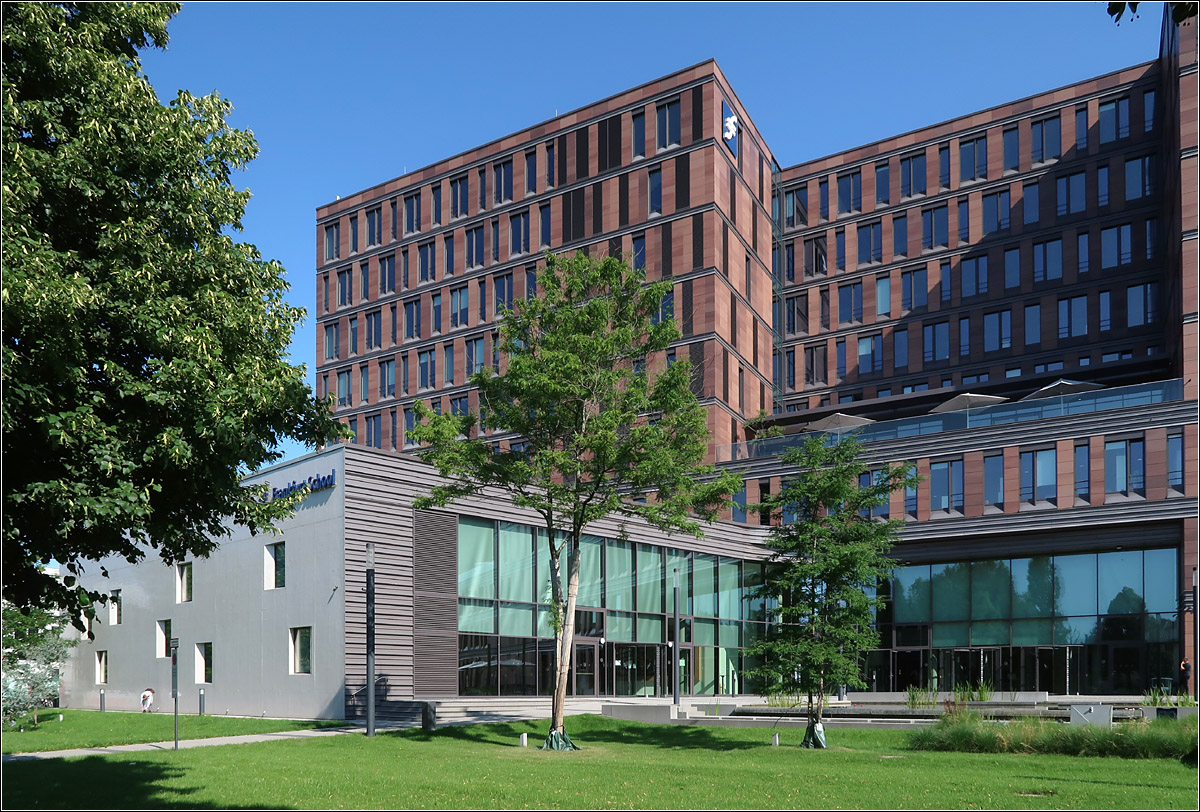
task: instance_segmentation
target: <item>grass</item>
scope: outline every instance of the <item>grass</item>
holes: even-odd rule
[[[2,753],[37,752],[174,740],[174,716],[169,713],[154,713],[150,714],[49,708],[39,711],[40,724],[34,727],[31,718],[17,726],[3,730]],[[180,714],[180,740],[344,726],[344,722],[242,718],[187,715]],[[19,732],[19,725],[25,725],[25,732]],[[57,721],[61,712],[64,721]]]
[[[1006,753],[1055,754],[1071,756],[1114,756],[1129,759],[1179,759],[1196,747],[1197,721],[1195,717],[1185,720],[1162,719],[1151,722],[1136,721],[1110,726],[1074,725],[1031,719],[1002,724],[992,723],[976,712],[959,710],[942,716],[935,725],[915,730],[910,734],[910,742],[915,749],[972,753]]]
[[[920,752],[909,749],[905,732],[829,729],[829,750],[815,751],[800,749],[801,730],[656,726],[583,715],[569,719],[567,729],[583,750],[550,754],[516,746],[522,731],[535,743],[545,735],[545,721],[448,728],[427,735],[415,730],[383,734],[372,740],[359,735],[194,749],[82,757],[68,760],[12,762],[5,765],[2,801],[4,808],[516,808],[757,808],[1195,809],[1196,773],[1173,760],[1123,761],[1115,770],[1112,760],[1067,757]],[[782,747],[770,747],[771,733],[780,732]]]

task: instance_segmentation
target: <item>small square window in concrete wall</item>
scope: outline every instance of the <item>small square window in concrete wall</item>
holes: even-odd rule
[[[95,682],[98,684],[106,684],[108,681],[108,654],[107,650],[96,651],[95,668]]]

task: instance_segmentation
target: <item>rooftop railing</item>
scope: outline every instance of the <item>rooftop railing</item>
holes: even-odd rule
[[[936,434],[952,431],[996,426],[1183,400],[1183,379],[1172,380],[1047,397],[950,412],[875,422],[864,425],[796,434],[716,446],[716,463],[765,459],[780,456],[793,447],[803,444],[808,437],[819,434],[828,435],[835,439],[853,433],[861,443],[867,443]]]

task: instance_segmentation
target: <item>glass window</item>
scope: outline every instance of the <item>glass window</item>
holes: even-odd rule
[[[166,658],[171,656],[171,651],[170,646],[172,638],[172,621],[169,619],[157,621],[156,628],[156,645],[157,657]]]
[[[939,163],[939,185],[943,188],[948,188],[950,184],[950,149],[948,145],[943,145],[939,147],[938,155]]]
[[[286,541],[266,545],[266,588],[271,589],[277,589],[286,587]]]
[[[893,332],[893,341],[894,345],[893,358],[894,368],[899,369],[908,368],[908,333],[907,329],[901,329]]]
[[[984,330],[985,334],[984,347],[985,352],[991,352],[1011,347],[1011,310],[1006,310],[997,312],[985,314],[984,321]]]
[[[1032,159],[1035,163],[1057,158],[1061,155],[1061,137],[1060,118],[1056,116],[1045,120],[1033,122],[1031,127],[1032,143]]]
[[[1086,336],[1088,331],[1087,306],[1087,296],[1070,297],[1058,300],[1058,337],[1062,339]]]
[[[633,137],[632,142],[633,158],[640,158],[645,156],[645,117],[643,112],[637,112],[632,115],[632,133]]]
[[[662,149],[680,144],[680,103],[678,99],[657,107],[657,148]]]
[[[1099,123],[1100,143],[1105,144],[1128,136],[1130,131],[1129,116],[1129,98],[1122,98],[1101,103],[1099,107]]]
[[[893,217],[892,223],[893,227],[893,253],[898,256],[905,256],[908,252],[908,238],[907,219],[906,215],[898,215]]]
[[[1083,615],[1096,615],[1097,595],[1097,563],[1095,554],[1081,554],[1083,555],[1054,556],[1055,614],[1060,616]]]
[[[700,616],[715,617],[717,612],[716,576],[717,557],[696,553],[693,557],[694,614]]]
[[[1086,443],[1077,443],[1074,447],[1074,491],[1076,499],[1087,501],[1090,495],[1090,446]]]
[[[924,152],[903,157],[900,162],[900,172],[901,198],[926,194],[926,160]]]
[[[839,213],[844,213],[861,210],[861,172],[853,172],[838,177],[838,207]]]
[[[1110,203],[1109,196],[1109,171],[1107,166],[1101,166],[1097,168],[1098,206],[1106,206]]]
[[[290,673],[295,674],[312,674],[311,652],[312,632],[312,627],[296,627],[289,629],[291,662]]]
[[[1003,508],[1004,492],[1003,459],[1002,455],[997,454],[984,457],[984,501],[985,505]]]
[[[892,604],[894,621],[899,624],[918,623],[927,623],[931,620],[930,565],[899,566],[894,572],[892,580]]]
[[[1026,503],[1047,502],[1056,502],[1057,484],[1056,449],[1042,449],[1040,450],[1021,452],[1020,457],[1021,489],[1021,500]]]
[[[1080,151],[1087,151],[1088,129],[1088,115],[1087,106],[1076,108],[1075,116],[1076,136],[1076,149]]]
[[[971,619],[1009,619],[1012,615],[1012,606],[1013,580],[1009,560],[986,560],[970,562],[971,596]],[[1007,643],[1007,628],[1004,628],[1004,642]]]
[[[492,521],[459,516],[458,549],[458,595],[466,597],[491,599],[496,597],[495,576],[495,527]]]
[[[1157,283],[1152,282],[1141,285],[1135,285],[1127,288],[1127,327],[1132,328],[1152,324],[1157,320]]]
[[[885,162],[876,165],[875,169],[876,201],[877,205],[886,204],[890,202],[890,177],[889,164]]]
[[[949,322],[944,321],[938,323],[925,325],[923,330],[924,334],[924,346],[923,357],[926,362],[949,360]]]
[[[1023,210],[1024,216],[1023,223],[1029,224],[1038,222],[1040,213],[1039,184],[1035,182],[1023,185]]]
[[[1041,327],[1041,317],[1039,304],[1025,306],[1025,345],[1035,345],[1040,343]]]
[[[650,214],[662,214],[662,194],[661,169],[654,169],[649,172],[649,193],[648,197]]]
[[[1050,280],[1060,279],[1062,275],[1062,239],[1057,239],[1033,245],[1033,279],[1034,283]]]
[[[923,247],[929,249],[948,245],[948,207],[943,205],[932,209],[926,209],[922,211],[922,233]]]
[[[819,191],[819,216],[823,221],[829,218],[829,193],[827,180],[821,180],[818,185]]]
[[[1184,488],[1183,434],[1175,433],[1167,436],[1168,446],[1168,487],[1181,493]]]
[[[1106,493],[1111,494],[1130,495],[1135,494],[1144,495],[1145,477],[1144,441],[1140,439],[1109,441],[1105,443]]]
[[[498,597],[502,600],[529,602],[538,600],[540,596],[536,595],[534,589],[534,574],[533,536],[530,526],[502,521],[499,526],[498,542],[499,552],[498,580],[499,584],[499,592]]]
[[[967,620],[970,606],[969,595],[969,583],[970,573],[969,564],[963,563],[939,564],[931,566],[932,617],[933,621],[946,621]]]
[[[1145,611],[1145,600],[1143,594],[1143,553],[1139,551],[1120,551],[1103,553],[1097,556],[1098,606],[1100,614],[1139,614]]]
[[[1019,169],[1019,130],[1015,127],[1003,130],[1003,139],[1004,169],[1007,171],[1014,171]]]
[[[633,548],[632,543],[611,539],[606,542],[605,554],[606,558],[606,601],[604,605],[610,610],[617,609],[630,611],[634,610],[634,575]]]
[[[673,611],[673,603],[672,583],[668,577],[664,590],[664,565],[662,548],[640,543],[637,547],[637,609],[642,612],[654,612]],[[664,592],[669,593],[666,598],[666,606],[664,606]]]
[[[984,195],[982,199],[983,219],[982,231],[985,235],[1000,230],[1009,228],[1011,209],[1009,191],[1005,190],[992,194]]]
[[[881,275],[876,278],[876,289],[875,293],[876,301],[876,316],[885,316],[890,315],[891,309],[890,277],[886,275]]]
[[[580,586],[577,600],[579,605],[598,607],[602,606],[603,592],[602,563],[604,540],[598,537],[585,535],[581,538],[580,551]]]
[[[986,179],[987,175],[987,142],[986,135],[975,138],[960,139],[960,180]]]
[[[200,684],[211,684],[213,680],[213,651],[211,642],[204,642],[195,644],[195,683]]]
[[[930,467],[930,509],[936,511],[949,511],[954,510],[961,511],[963,504],[963,472],[961,459],[943,462],[933,463]]]
[[[177,564],[177,603],[188,602],[192,602],[193,571],[193,567],[192,563]]]

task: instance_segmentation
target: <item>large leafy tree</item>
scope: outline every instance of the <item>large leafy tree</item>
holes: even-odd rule
[[[224,517],[258,530],[288,511],[288,503],[260,503],[239,477],[278,457],[277,442],[287,437],[314,445],[337,435],[336,424],[305,384],[303,368],[287,364],[287,346],[304,311],[285,304],[283,268],[228,235],[238,230],[250,192],[236,189],[229,178],[258,152],[254,136],[225,124],[231,104],[215,95],[198,98],[182,90],[169,105],[161,105],[140,66],[138,49],[167,44],[166,26],[178,4],[5,4],[3,19],[3,595],[17,606],[60,606],[77,616],[91,601],[75,581],[85,562],[116,553],[133,562],[155,547],[165,561],[208,553],[228,530]],[[53,558],[66,570],[61,582],[41,572],[38,564]]]
[[[768,691],[804,696],[808,698],[808,724],[803,745],[825,747],[822,719],[826,695],[841,685],[866,688],[860,676],[862,652],[878,647],[878,633],[872,626],[874,610],[879,606],[876,585],[890,574],[895,564],[888,558],[900,521],[883,519],[876,514],[897,488],[915,487],[916,478],[907,466],[887,465],[873,471],[861,460],[861,445],[851,436],[834,441],[829,435],[815,435],[783,456],[784,463],[799,469],[796,475],[785,481],[780,491],[758,507],[780,521],[773,527],[769,543],[774,550],[760,594],[772,598],[774,621],[765,635],[750,651],[761,663],[756,670]]]
[[[418,507],[442,505],[491,485],[507,491],[516,505],[537,511],[544,521],[549,552],[551,601],[556,635],[556,675],[551,726],[545,746],[556,749],[572,746],[564,730],[563,717],[573,646],[575,608],[579,585],[580,539],[588,523],[612,515],[636,516],[663,530],[700,534],[698,519],[711,519],[742,483],[734,473],[715,474],[700,465],[709,444],[705,414],[690,387],[691,369],[686,360],[663,366],[663,353],[679,334],[673,320],[660,312],[671,282],[645,283],[643,272],[614,257],[597,260],[581,254],[568,258],[547,254],[547,267],[538,275],[539,292],[501,316],[499,350],[506,362],[502,375],[485,366],[469,378],[479,391],[480,415],[435,414],[418,401],[419,424],[410,436],[426,446],[417,453],[449,480],[416,503]],[[495,449],[481,436],[471,437],[478,422],[484,429],[519,434],[520,442],[510,450]],[[563,595],[564,552],[567,578]]]

